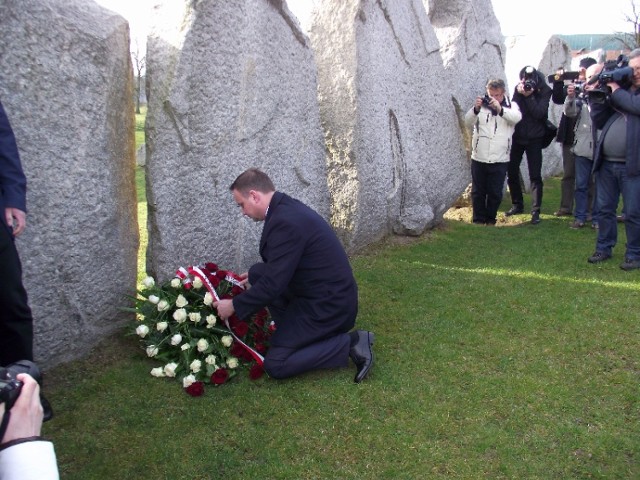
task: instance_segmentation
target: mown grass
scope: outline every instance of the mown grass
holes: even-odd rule
[[[136,338],[123,333],[103,343],[89,358],[47,371],[46,390],[56,411],[56,419],[45,425],[44,434],[55,442],[62,478],[69,479],[413,479],[463,478],[514,479],[640,478],[639,373],[640,324],[637,315],[640,272],[624,272],[618,267],[623,255],[624,235],[622,227],[614,260],[593,266],[585,261],[594,248],[594,231],[568,229],[570,220],[549,215],[558,205],[559,181],[546,181],[542,224],[529,226],[527,216],[518,216],[491,229],[453,220],[418,239],[385,242],[351,259],[361,294],[358,327],[376,332],[376,363],[370,377],[360,385],[353,384],[354,369],[315,372],[280,382],[266,378],[253,382],[242,374],[224,387],[208,388],[203,398],[189,398],[176,382],[154,379],[148,373],[154,365],[138,347]]]

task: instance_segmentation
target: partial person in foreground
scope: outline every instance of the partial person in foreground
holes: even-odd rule
[[[18,252],[15,245],[15,238],[23,232],[26,226],[26,180],[22,167],[16,140],[4,108],[0,102],[0,211],[2,215],[0,222],[0,366],[5,366],[20,360],[33,360],[33,322],[31,310],[28,304],[27,294],[22,281],[22,268]]]
[[[347,367],[350,357],[356,367],[355,383],[360,383],[368,374],[374,362],[373,349],[374,333],[361,330],[349,331],[354,327],[358,308],[358,294],[357,287],[346,252],[329,224],[316,212],[296,199],[276,190],[269,176],[258,169],[252,168],[239,175],[230,187],[234,199],[245,215],[255,221],[264,221],[259,250],[264,263],[254,264],[244,276],[251,286],[246,292],[231,299],[224,299],[214,304],[223,319],[235,314],[243,320],[265,307],[269,309],[276,326],[264,363],[265,371],[273,378],[282,379],[317,369]]]
[[[512,137],[515,125],[519,122],[522,117],[517,104],[511,103],[505,95],[506,86],[502,79],[490,79],[486,86],[486,94],[475,99],[474,106],[465,114],[465,123],[468,128],[473,127],[471,172],[472,176],[472,187],[471,194],[473,215],[472,220],[474,224],[487,225],[496,225],[497,210],[502,200],[504,184],[508,166]]]
[[[44,413],[40,396],[39,386],[36,380],[26,373],[21,373],[16,377],[22,384],[20,394],[9,411],[5,411],[4,400],[0,405],[0,476],[0,480],[59,480],[56,457],[53,444],[40,436]]]
[[[595,251],[588,259],[588,263],[599,263],[612,258],[612,251],[617,242],[618,227],[616,213],[621,194],[624,204],[625,212],[626,250],[624,260],[619,266],[624,270],[640,269],[640,49],[635,49],[628,55],[628,67],[625,76],[619,67],[606,64],[598,76],[599,88],[589,92],[589,100],[592,122],[595,127],[601,130],[594,152],[594,166],[599,227]]]

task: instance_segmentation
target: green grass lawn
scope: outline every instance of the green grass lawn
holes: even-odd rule
[[[265,377],[253,383],[243,374],[221,387],[208,387],[203,397],[190,398],[176,381],[153,379],[148,373],[155,365],[138,346],[136,336],[118,335],[102,343],[87,359],[64,365],[46,373],[46,392],[57,414],[44,428],[44,435],[55,442],[62,479],[425,479],[452,478],[523,479],[640,478],[639,382],[640,378],[638,305],[640,273],[620,271],[624,242],[623,228],[612,261],[592,266],[585,261],[594,249],[594,230],[569,230],[570,219],[550,216],[558,207],[559,181],[546,181],[541,225],[528,225],[529,215],[518,216],[492,229],[450,219],[441,227],[418,239],[386,242],[351,258],[361,294],[357,327],[375,331],[377,360],[369,378],[359,385],[353,384],[355,369],[315,372],[279,382]]]

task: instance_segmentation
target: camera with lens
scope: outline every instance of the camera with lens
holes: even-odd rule
[[[605,62],[602,71],[597,75],[593,76],[589,83],[594,85],[597,81],[596,87],[588,92],[588,96],[593,100],[598,101],[602,101],[607,95],[611,93],[611,88],[607,85],[612,82],[617,83],[621,88],[625,89],[629,88],[632,84],[634,73],[633,68],[628,66],[628,58],[624,55],[619,55],[618,59]]]
[[[23,373],[29,374],[33,378],[42,386],[42,376],[40,370],[36,364],[28,360],[24,360],[10,364],[6,367],[0,367],[0,403],[4,403],[6,412],[11,409],[20,395],[22,389],[23,383],[16,378],[18,374]],[[49,402],[41,396],[41,401],[44,412],[44,421],[51,419],[53,415]]]
[[[489,107],[491,101],[491,97],[487,94],[485,93],[482,99],[482,105],[486,107]]]
[[[584,88],[584,82],[577,82],[563,86],[563,92],[565,96],[567,95],[568,91],[568,86],[573,84],[574,88],[574,93],[576,97],[582,97],[585,91]]]

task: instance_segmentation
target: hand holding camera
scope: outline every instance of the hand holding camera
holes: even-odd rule
[[[40,394],[40,388],[41,376],[39,368],[31,361],[24,360],[10,365],[6,368],[0,367],[0,444],[20,439],[39,436],[42,423],[52,418],[52,412],[49,403]]]

